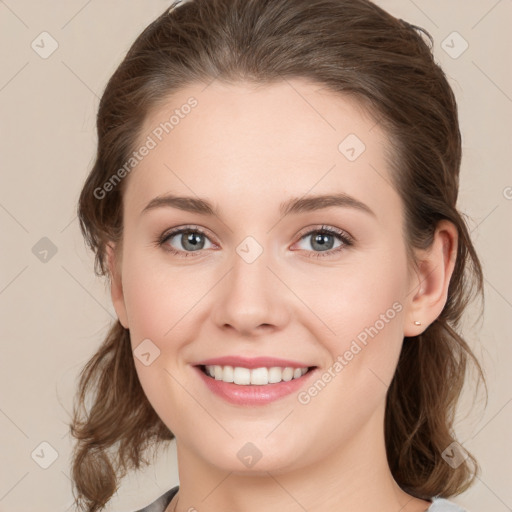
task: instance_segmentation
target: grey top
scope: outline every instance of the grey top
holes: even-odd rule
[[[168,491],[146,507],[135,512],[165,512],[166,507],[168,506],[172,499],[179,490],[179,486],[176,486]],[[432,498],[432,505],[428,508],[428,512],[469,512],[453,503],[445,499],[439,498]]]

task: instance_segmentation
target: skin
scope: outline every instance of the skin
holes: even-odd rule
[[[253,511],[349,510],[353,512],[420,512],[431,505],[402,491],[393,479],[386,459],[383,425],[386,392],[394,373],[404,337],[417,335],[438,317],[444,306],[456,256],[457,230],[449,221],[439,223],[431,249],[416,253],[421,263],[417,271],[408,263],[402,231],[403,213],[401,198],[390,185],[390,171],[385,159],[386,135],[356,102],[300,78],[258,87],[247,84],[194,84],[172,95],[164,107],[148,114],[140,141],[193,95],[199,103],[129,174],[124,195],[124,231],[122,245],[108,247],[112,300],[121,323],[130,330],[133,349],[147,338],[159,348],[161,354],[148,367],[135,358],[137,372],[147,398],[176,438],[181,489],[166,510]],[[264,406],[232,406],[209,391],[191,366],[200,360],[223,355],[272,356],[294,359],[327,370],[364,328],[374,324],[396,301],[403,307],[308,405],[299,403],[295,393]],[[353,208],[339,207],[280,216],[279,205],[286,198],[335,192],[346,192],[371,207],[375,216]],[[163,206],[140,214],[154,197],[169,193],[206,198],[218,207],[219,215],[208,216]],[[331,256],[313,258],[322,251],[314,243],[315,235],[299,236],[325,225],[345,230],[357,241]],[[194,253],[179,234],[166,242],[189,257],[177,257],[154,241],[171,228],[192,224],[208,232],[202,250]],[[353,163],[340,153],[337,145],[351,132],[364,142],[366,149]],[[235,250],[248,235],[262,246],[264,252],[249,265]],[[236,453],[249,441],[263,454],[253,468],[244,467]],[[334,236],[329,249],[342,243]]]

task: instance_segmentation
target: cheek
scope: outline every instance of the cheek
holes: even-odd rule
[[[140,383],[149,402],[166,425],[173,426],[177,416],[173,412],[183,398],[183,389],[176,383],[184,380],[180,368],[175,363],[180,349],[185,342],[185,336],[178,334],[185,324],[187,311],[191,308],[187,300],[183,300],[184,294],[177,272],[149,263],[143,252],[135,249],[123,260],[123,290],[129,323],[130,336],[136,370]]]
[[[375,413],[383,410],[387,391],[395,372],[403,340],[403,307],[400,294],[401,288],[387,273],[377,287],[370,276],[362,274],[358,278],[347,278],[343,289],[325,282],[328,301],[318,301],[315,309],[334,332],[327,331],[323,323],[315,328],[314,334],[322,349],[326,349],[328,358],[316,381],[312,381],[310,386],[300,392],[298,399],[305,422],[310,421],[312,417],[318,419],[319,429],[323,429],[326,439],[338,439],[349,441]],[[326,453],[331,449],[325,445]]]
[[[317,319],[317,323],[323,325],[325,333],[329,333],[339,340],[356,338],[360,333],[363,342],[365,329],[375,325],[378,331],[392,330],[400,323],[397,318],[404,307],[404,292],[406,285],[406,272],[399,273],[398,269],[405,268],[400,254],[395,254],[391,257],[386,257],[386,251],[381,250],[352,258],[351,262],[338,268],[321,269],[316,272],[312,271],[307,279],[295,280],[294,291],[305,302]]]
[[[190,283],[184,283],[179,270],[162,264],[156,264],[141,251],[138,255],[136,250],[124,261],[123,290],[132,339],[132,344],[135,345],[145,338],[160,340],[171,334],[173,327],[187,312],[187,306],[191,299],[187,299],[187,289],[193,289],[194,285]]]
[[[327,274],[323,277],[319,272],[308,286],[301,285],[297,292],[304,300],[315,314],[316,320],[308,327],[315,332],[315,336],[328,351],[331,365],[338,363],[335,368],[331,366],[331,372],[336,375],[334,388],[342,393],[348,389],[357,389],[375,392],[380,397],[393,377],[403,341],[404,292],[407,283],[405,271],[401,273],[397,270],[405,268],[405,256],[399,251],[380,249],[379,253],[369,254],[357,263]]]

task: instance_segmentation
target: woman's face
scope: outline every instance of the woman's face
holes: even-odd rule
[[[289,471],[344,453],[356,462],[382,442],[385,396],[396,366],[407,324],[412,321],[408,313],[413,294],[402,233],[403,215],[401,199],[391,186],[390,172],[384,157],[387,141],[378,124],[364,114],[357,104],[307,81],[297,79],[266,86],[200,84],[183,89],[147,119],[137,147],[139,161],[127,179],[124,201],[124,239],[117,266],[121,277],[113,283],[113,298],[120,320],[130,331],[136,367],[143,389],[158,415],[176,436],[180,455],[230,471]],[[217,366],[239,366],[234,371],[217,369],[217,379],[205,375],[197,365],[218,358]],[[263,384],[268,379],[290,379],[290,372],[301,378]],[[190,232],[171,235],[170,230],[186,227]],[[305,373],[278,368],[315,368]],[[284,361],[251,361],[256,358],[280,359]],[[200,201],[208,202],[215,214],[208,211]],[[250,371],[251,366],[275,369]],[[337,196],[323,202],[317,196]],[[237,384],[220,381],[236,378]],[[254,385],[242,384],[252,377]]]

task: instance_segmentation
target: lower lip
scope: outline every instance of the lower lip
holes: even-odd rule
[[[239,385],[232,383],[227,383],[221,380],[217,380],[206,375],[197,365],[195,369],[199,374],[203,381],[210,390],[230,403],[237,405],[264,405],[270,403],[300,390],[310,378],[312,374],[316,372],[316,368],[309,371],[299,378],[272,384],[264,385]]]

